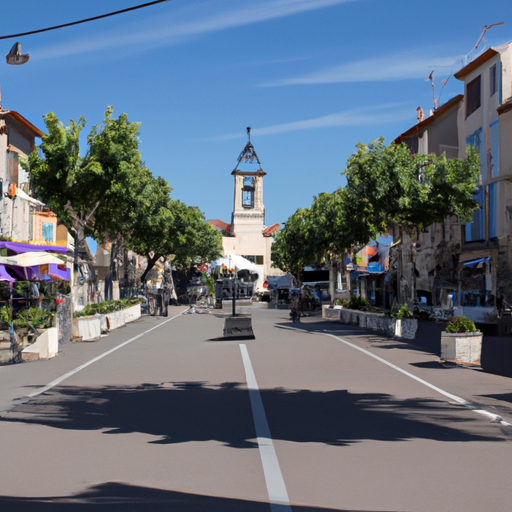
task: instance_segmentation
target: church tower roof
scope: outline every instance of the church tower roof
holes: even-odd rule
[[[247,127],[247,131],[248,141],[244,148],[240,154],[237,160],[237,165],[231,174],[236,174],[242,172],[245,174],[248,171],[241,171],[239,168],[240,164],[257,164],[258,167],[256,171],[248,172],[251,174],[256,173],[259,175],[264,175],[266,174],[261,167],[261,163],[252,144],[250,140],[250,135],[251,127]]]

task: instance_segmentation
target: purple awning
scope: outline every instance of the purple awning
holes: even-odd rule
[[[48,276],[54,280],[69,281],[71,280],[71,271],[68,267],[64,270],[60,270],[59,265],[54,264],[50,264],[49,267]]]
[[[59,269],[59,265],[53,264],[49,264],[48,275],[41,274],[39,266],[27,267],[9,266],[10,271],[14,273],[17,277],[17,279],[10,278],[13,282],[15,280],[26,281],[38,281],[54,279],[54,280],[67,281],[71,281],[71,272],[69,268],[63,270]],[[8,276],[4,266],[0,264],[0,272],[2,267]],[[0,273],[0,280],[8,280],[2,278]]]
[[[46,245],[38,245],[22,243],[18,242],[0,241],[0,249],[6,248],[11,251],[16,253],[20,253],[36,251],[45,251],[59,253],[64,254],[68,251],[67,247],[62,246]]]
[[[4,265],[0,265],[0,281],[4,281],[13,282],[16,280],[14,278],[10,276],[10,275],[7,271]]]

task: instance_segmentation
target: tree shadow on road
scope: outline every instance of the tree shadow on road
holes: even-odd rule
[[[103,483],[92,487],[83,492],[70,496],[42,497],[33,497],[27,498],[0,496],[0,509],[4,512],[120,512],[264,512],[269,512],[271,506],[265,502],[202,495],[136,486],[119,483]],[[338,509],[293,505],[293,512],[351,512]]]
[[[167,444],[215,440],[233,448],[256,448],[255,434],[248,392],[244,384],[230,382],[214,385],[202,382],[178,382],[174,383],[146,384],[134,387],[81,388],[66,386],[56,388],[36,399],[20,405],[0,418],[3,422],[22,422],[72,430],[101,430],[108,434],[144,433],[155,437],[152,443]],[[488,434],[488,426],[461,406],[434,399],[416,399],[400,400],[390,395],[379,393],[350,393],[345,390],[321,391],[286,389],[264,389],[260,392],[273,439],[302,443],[321,443],[337,446],[344,446],[364,440],[396,441],[419,438],[441,441],[496,441],[505,439],[496,431],[496,436]]]

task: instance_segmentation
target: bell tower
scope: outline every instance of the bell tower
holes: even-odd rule
[[[234,201],[232,217],[232,233],[236,235],[243,233],[249,234],[252,233],[261,235],[264,229],[265,213],[263,202],[263,178],[266,174],[263,170],[259,159],[250,140],[250,134],[251,128],[248,126],[247,131],[248,141],[238,158],[236,167],[231,173],[234,177]]]

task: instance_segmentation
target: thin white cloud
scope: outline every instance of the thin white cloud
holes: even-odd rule
[[[377,125],[403,121],[414,118],[416,112],[409,107],[403,104],[383,104],[385,105],[363,107],[310,119],[290,122],[259,128],[252,128],[251,134],[255,136],[273,135],[281,133],[346,126],[344,127],[354,126]],[[235,134],[228,134],[220,137],[215,140],[228,140],[242,138],[240,131]]]
[[[417,51],[366,59],[350,63],[335,66],[319,71],[292,78],[283,79],[259,85],[263,87],[272,87],[305,84],[321,84],[389,81],[411,79],[426,78],[432,70],[436,70],[436,75],[449,75],[452,69],[460,60],[460,56],[436,57],[424,57]]]
[[[250,4],[239,8],[240,2],[227,2],[233,8],[219,12],[220,3],[214,2],[195,4],[179,11],[171,11],[157,18],[147,18],[141,23],[94,38],[89,37],[80,39],[70,40],[65,44],[56,45],[31,52],[39,59],[62,57],[101,51],[105,52],[125,47],[133,48],[142,44],[146,50],[180,43],[194,37],[204,34],[225,30],[329,7],[359,0],[271,0],[259,1],[253,0]],[[212,6],[217,10],[212,12]]]

